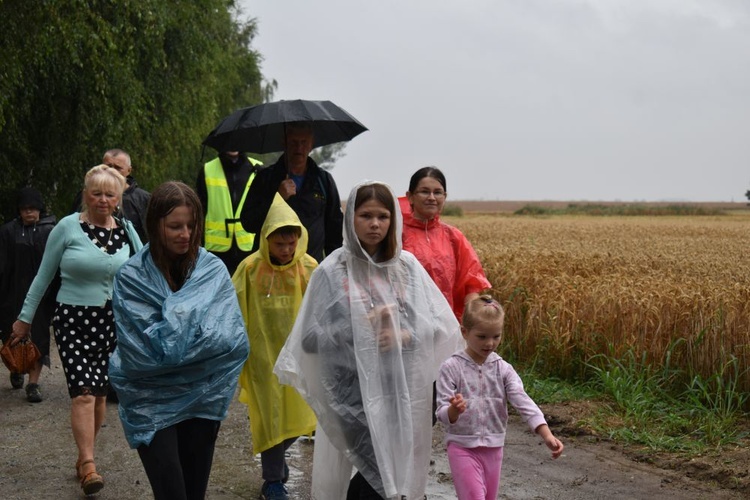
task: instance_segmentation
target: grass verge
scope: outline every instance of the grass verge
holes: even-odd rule
[[[621,443],[643,447],[653,452],[682,453],[694,455],[740,444],[748,437],[747,426],[748,413],[744,411],[750,395],[737,390],[737,380],[741,375],[736,370],[736,361],[727,363],[722,372],[706,379],[699,376],[688,377],[666,364],[656,369],[630,351],[620,358],[598,355],[591,359],[588,365],[591,371],[589,380],[582,382],[569,382],[554,378],[541,378],[532,371],[519,370],[530,396],[539,404],[550,404],[568,401],[596,400],[601,402],[594,414],[584,417],[577,425],[589,428],[596,434]]]

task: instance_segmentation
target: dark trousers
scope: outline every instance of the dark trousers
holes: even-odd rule
[[[268,449],[261,452],[262,477],[265,481],[270,482],[282,481],[286,479],[285,454],[288,448],[298,439],[295,437],[286,440]]]
[[[152,488],[155,500],[204,500],[212,464],[215,443],[221,422],[205,419],[193,418],[158,431],[149,445],[140,445],[137,450]]]
[[[383,500],[379,493],[370,485],[360,472],[357,472],[351,479],[347,493],[346,500]]]

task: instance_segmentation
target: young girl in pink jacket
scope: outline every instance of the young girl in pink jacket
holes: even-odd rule
[[[500,342],[503,328],[504,312],[500,304],[487,294],[468,302],[463,314],[461,331],[466,343],[466,348],[455,353],[442,364],[437,387],[438,406],[436,416],[445,426],[448,457],[458,499],[495,499],[498,493],[504,444],[508,418],[507,403],[512,404],[532,430],[541,436],[555,459],[562,454],[564,446],[551,432],[540,409],[526,393],[521,380],[514,368],[495,352]]]

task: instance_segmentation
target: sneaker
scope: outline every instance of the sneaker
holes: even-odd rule
[[[30,402],[35,403],[41,402],[43,400],[39,385],[33,383],[29,383],[26,387],[27,400]]]
[[[15,373],[11,373],[10,376],[10,382],[13,389],[19,389],[23,387],[24,383],[24,376],[23,374]]]
[[[288,500],[289,498],[287,489],[281,481],[269,482],[264,482],[261,490],[260,499],[263,500]]]

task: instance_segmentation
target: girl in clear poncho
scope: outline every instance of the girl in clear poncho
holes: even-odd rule
[[[415,257],[401,249],[401,216],[396,199],[389,187],[378,182],[366,182],[352,189],[347,202],[344,220],[344,245],[326,258],[313,274],[293,329],[278,358],[274,371],[282,383],[293,385],[312,407],[318,417],[313,472],[313,497],[317,499],[396,498],[423,499],[431,449],[431,408],[432,385],[442,361],[461,345],[458,323],[448,303]],[[353,466],[359,471],[350,481]]]

